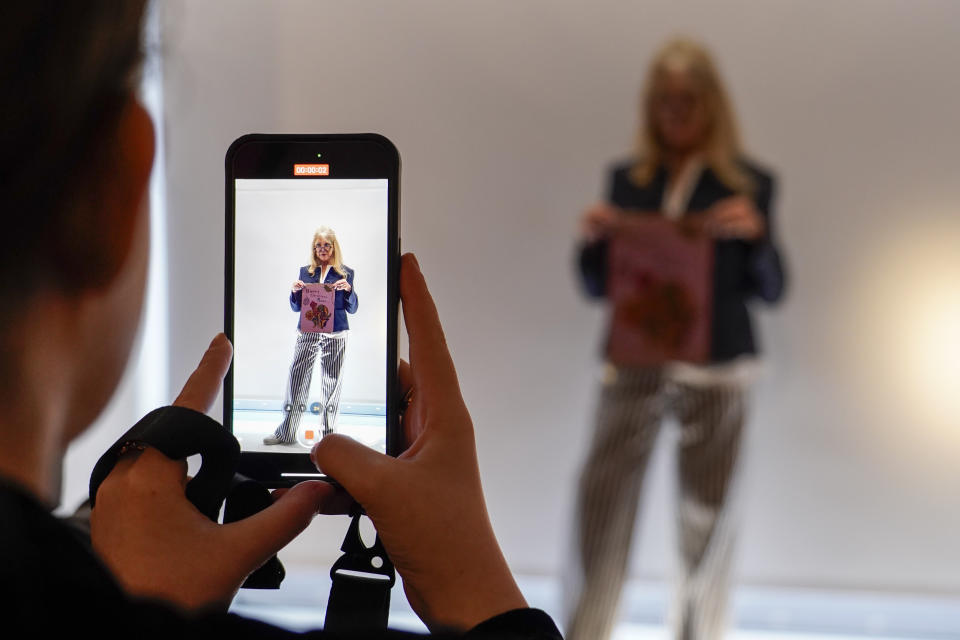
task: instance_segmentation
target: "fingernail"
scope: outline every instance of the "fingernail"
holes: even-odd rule
[[[415,254],[411,252],[410,254],[409,254],[411,258],[418,270],[420,270],[420,266],[417,258]]]

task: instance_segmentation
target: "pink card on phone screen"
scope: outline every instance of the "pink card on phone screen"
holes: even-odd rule
[[[329,333],[333,331],[335,300],[336,291],[331,284],[305,284],[302,290],[300,328],[302,332],[315,332]]]

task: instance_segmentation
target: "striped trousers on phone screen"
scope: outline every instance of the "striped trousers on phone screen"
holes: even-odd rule
[[[315,363],[319,355],[321,384],[320,403],[320,428],[324,436],[334,431],[339,411],[339,403],[342,384],[342,371],[348,330],[331,333],[298,332],[293,360],[289,371],[284,400],[284,418],[273,435],[285,442],[294,442],[301,420],[306,412]]]
[[[612,370],[602,388],[592,445],[580,479],[576,517],[577,575],[568,582],[571,613],[566,631],[567,640],[606,640],[615,626],[622,587],[627,573],[630,550],[645,471],[664,417],[675,416],[680,430],[677,446],[677,525],[680,571],[673,614],[674,637],[680,640],[714,640],[724,637],[734,528],[731,513],[731,493],[744,419],[744,392],[741,385],[691,385],[671,381],[661,367]]]

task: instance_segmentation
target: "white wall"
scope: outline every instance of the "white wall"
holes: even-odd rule
[[[960,592],[960,494],[957,482],[960,348],[950,305],[960,299],[960,182],[957,178],[960,100],[960,3],[944,0],[737,0],[721,3],[668,0],[565,2],[323,1],[168,1],[165,52],[169,197],[171,386],[179,386],[220,324],[223,153],[232,139],[246,132],[381,132],[394,140],[403,157],[403,240],[417,252],[441,312],[475,422],[489,506],[509,560],[517,571],[556,574],[561,566],[578,465],[588,437],[598,377],[597,349],[604,322],[601,309],[582,300],[572,268],[572,248],[578,212],[600,194],[606,165],[631,149],[639,83],[651,51],[678,31],[702,37],[714,49],[736,102],[749,150],[780,174],[779,230],[793,277],[788,301],[775,311],[758,311],[768,373],[756,390],[745,479],[741,574],[748,583]],[[634,574],[656,577],[670,570],[668,458],[656,463]],[[290,553],[308,562],[332,559],[343,521],[322,521]],[[500,306],[500,323],[476,313],[477,298]]]
[[[311,182],[288,180],[243,180],[236,191],[235,315],[235,396],[274,401],[275,409],[280,410],[295,344],[300,315],[292,311],[289,302],[290,289],[302,266],[308,265],[314,232],[321,224],[333,229],[341,246],[343,263],[354,270],[354,288],[358,301],[357,313],[347,315],[350,331],[344,360],[341,403],[361,402],[385,403],[386,375],[387,201],[387,181],[350,180]]]

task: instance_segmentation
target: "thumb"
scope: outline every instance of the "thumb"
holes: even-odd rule
[[[336,489],[324,481],[307,481],[299,484],[288,490],[271,505],[259,512],[242,520],[224,525],[222,531],[227,540],[228,548],[235,550],[238,566],[256,569],[294,538],[308,526],[320,507],[336,493]]]
[[[330,434],[315,445],[311,452],[311,458],[318,469],[338,482],[358,502],[364,505],[381,485],[381,479],[395,460],[349,437],[339,434]]]

